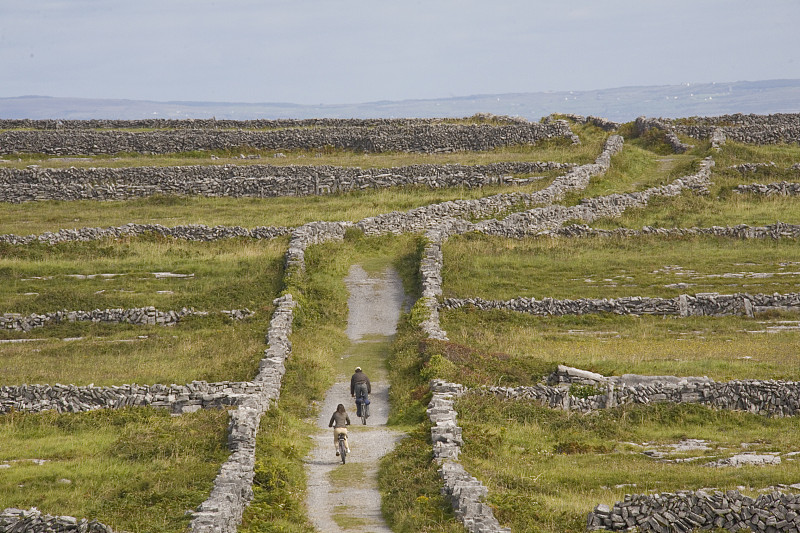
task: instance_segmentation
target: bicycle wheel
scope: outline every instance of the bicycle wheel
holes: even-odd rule
[[[347,447],[345,443],[345,439],[341,438],[339,440],[339,450],[342,463],[345,464],[346,461]]]

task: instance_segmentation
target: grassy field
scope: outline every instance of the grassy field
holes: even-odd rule
[[[460,459],[467,470],[481,479],[487,487],[497,518],[514,531],[561,532],[584,532],[587,513],[600,503],[611,505],[631,493],[668,492],[712,487],[719,490],[737,489],[752,496],[760,490],[780,484],[793,484],[800,475],[800,461],[784,454],[778,466],[709,468],[704,463],[746,451],[761,453],[799,451],[800,447],[800,427],[792,419],[772,419],[744,413],[712,410],[696,405],[661,405],[621,408],[585,415],[556,411],[526,402],[504,402],[491,398],[469,397],[458,401],[459,423],[463,426],[465,445]],[[708,450],[667,453],[665,460],[698,458],[687,462],[663,462],[644,455],[645,450],[669,451],[671,446],[687,439],[703,439]]]
[[[141,408],[128,408],[123,410],[58,415],[53,413],[33,414],[10,413],[0,417],[0,509],[37,507],[46,513],[96,519],[120,531],[158,533],[185,531],[191,517],[186,512],[194,509],[206,499],[220,464],[227,459],[227,412],[223,410],[207,410],[172,418],[167,411]]]
[[[0,244],[0,297],[5,311],[26,314],[55,311],[61,309],[82,310],[152,306],[165,310],[193,307],[204,312],[235,308],[269,309],[281,282],[283,257],[289,237],[265,241],[246,239],[226,239],[202,243],[154,236],[140,238],[45,245],[19,246]]]
[[[531,385],[562,364],[610,375],[630,373],[652,375],[707,376],[719,381],[735,379],[779,379],[800,380],[800,317],[793,315],[749,318],[741,317],[642,317],[611,315],[593,315],[558,317],[536,317],[520,313],[501,311],[484,312],[463,309],[442,312],[442,325],[454,345],[431,345],[429,355],[440,353],[455,364],[443,366],[447,379],[459,379],[469,385]]]
[[[741,240],[711,237],[666,238],[651,236],[632,238],[558,238],[504,239],[472,234],[449,239],[444,248],[443,290],[445,297],[479,297],[502,300],[518,297],[553,298],[616,298],[624,296],[673,297],[678,295],[709,292],[728,293],[795,293],[800,279],[800,249],[793,240]]]
[[[790,197],[760,197],[755,195],[734,193],[734,189],[737,185],[778,181],[800,181],[800,171],[787,169],[792,165],[800,161],[800,145],[771,145],[765,146],[749,145],[728,141],[719,152],[710,150],[707,142],[683,139],[698,146],[682,157],[711,155],[715,162],[708,195],[698,195],[687,192],[675,198],[655,198],[645,209],[629,209],[621,217],[596,220],[592,226],[606,228],[624,227],[639,228],[646,225],[660,227],[706,227],[714,225],[734,225],[738,224],[761,225],[772,224],[777,221],[796,224],[800,223],[800,206],[796,200]],[[764,163],[775,162],[775,167],[761,168],[752,173],[743,173],[729,167],[744,163]],[[630,144],[640,146],[647,144],[634,139]],[[671,155],[664,157],[674,158],[678,156]]]
[[[306,481],[303,465],[320,402],[353,348],[345,335],[348,295],[343,279],[353,263],[375,273],[390,265],[399,270],[407,293],[419,296],[418,268],[423,242],[419,236],[369,238],[350,230],[345,241],[309,247],[306,272],[286,279],[282,266],[288,237],[267,242],[236,239],[197,244],[152,236],[85,243],[0,247],[0,312],[39,313],[53,310],[153,306],[163,310],[193,307],[212,315],[185,319],[173,328],[81,323],[61,324],[24,333],[1,331],[0,341],[0,385],[40,382],[107,385],[250,379],[256,371],[275,296],[289,291],[299,303],[280,401],[263,416],[258,438],[253,501],[239,531],[298,533],[311,530],[304,507]],[[391,424],[409,434],[381,464],[379,479],[386,519],[397,532],[455,533],[463,530],[442,495],[425,413],[430,378],[441,377],[469,385],[532,385],[562,363],[610,375],[629,373],[709,376],[714,379],[800,379],[799,316],[787,312],[754,317],[674,318],[594,315],[540,318],[509,312],[444,311],[441,320],[451,342],[425,341],[418,327],[425,312],[417,305],[402,320],[385,368],[391,383]],[[584,531],[586,514],[600,503],[612,504],[628,493],[702,488],[739,488],[750,494],[779,483],[796,483],[800,476],[797,460],[785,454],[779,467],[710,470],[700,463],[739,451],[800,452],[800,429],[795,422],[689,406],[625,407],[587,415],[547,410],[537,405],[469,396],[458,401],[459,423],[464,429],[463,465],[487,486],[497,517],[515,531]],[[206,498],[218,466],[226,457],[226,412],[208,411],[177,417],[144,408],[68,415],[10,413],[0,417],[0,508],[37,506],[44,512],[94,518],[126,531],[184,531],[190,510]],[[451,239],[445,246],[444,295],[504,299],[522,296],[565,298],[678,295],[702,292],[795,293],[800,275],[800,253],[795,242],[691,238],[500,239],[471,235]],[[757,147],[729,142],[718,153],[699,140],[687,154],[672,154],[657,133],[634,139],[630,125],[621,128],[627,142],[607,173],[562,201],[571,206],[584,197],[641,190],[696,172],[699,160],[711,154],[716,162],[709,196],[685,193],[595,224],[599,227],[696,226],[800,222],[800,205],[795,198],[761,198],[732,192],[737,184],[798,179],[799,172],[785,169],[800,160],[798,146]],[[350,221],[445,201],[541,190],[560,172],[547,172],[542,180],[526,186],[439,190],[412,187],[303,198],[211,198],[157,197],[115,202],[45,202],[0,205],[0,233],[35,234],[64,228],[116,226],[131,223],[295,226],[317,220]],[[227,164],[324,165],[377,168],[419,164],[485,164],[504,161],[594,162],[609,134],[595,127],[574,125],[581,145],[559,139],[528,147],[428,155],[400,153],[364,154],[331,149],[277,152],[248,149],[180,154],[53,157],[40,154],[6,156],[2,168],[124,167]],[[669,446],[689,438],[707,440],[708,449],[678,454]],[[778,166],[744,175],[728,167],[741,162],[772,162]],[[218,311],[246,307],[257,314],[244,322],[231,322]],[[660,462],[641,453],[654,448],[670,459],[701,458],[690,462]],[[370,365],[378,365],[384,346],[358,353]],[[358,472],[341,471],[330,481],[347,484]],[[188,277],[158,277],[155,272],[180,273]]]
[[[68,322],[37,329],[29,333],[0,330],[0,340],[26,340],[26,342],[0,342],[0,384],[43,383],[63,383],[107,385],[129,383],[184,383],[194,380],[249,380],[255,375],[272,311],[272,300],[279,294],[283,272],[283,257],[288,238],[265,241],[234,239],[200,243],[157,237],[145,237],[115,241],[23,246],[0,245],[0,298],[4,303],[3,312],[16,312],[24,315],[62,310],[84,310],[154,306],[163,311],[192,307],[210,313],[208,317],[186,317],[175,327]],[[221,315],[220,310],[250,308],[256,315],[240,323]],[[160,277],[163,271],[190,277]]]
[[[355,221],[393,211],[403,211],[445,201],[475,199],[496,194],[531,193],[548,186],[559,172],[550,171],[542,180],[520,186],[488,186],[481,188],[432,189],[425,187],[408,187],[367,190],[344,194],[303,197],[246,198],[217,198],[160,196],[124,201],[99,202],[90,200],[70,201],[47,201],[19,204],[0,204],[0,234],[30,235],[67,228],[120,226],[128,223],[159,224],[170,227],[183,224],[236,225],[250,228],[258,226],[296,226],[315,221]]]

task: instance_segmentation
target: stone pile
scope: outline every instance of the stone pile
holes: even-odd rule
[[[693,316],[752,316],[757,312],[765,312],[771,310],[800,310],[800,293],[774,294],[755,294],[739,293],[733,294],[699,293],[695,295],[682,294],[674,298],[655,298],[634,296],[611,299],[598,299],[586,298],[571,300],[562,300],[550,298],[541,299],[522,297],[505,301],[487,300],[479,297],[473,298],[449,298],[442,301],[440,309],[456,309],[467,307],[483,310],[505,310],[531,314],[537,316],[559,316],[610,313],[622,315]]]
[[[680,121],[670,119],[638,117],[635,126],[640,134],[652,128],[673,132],[699,139],[710,139],[713,147],[718,147],[728,139],[738,142],[762,145],[784,143],[800,143],[800,114],[746,115],[738,114],[715,117],[693,117],[692,124],[686,124],[684,119]]]
[[[261,130],[203,130],[193,129],[142,131],[66,130],[0,130],[0,153],[40,153],[58,155],[91,154],[114,154],[124,152],[157,154],[207,150],[237,150],[243,147],[270,150],[300,150],[332,148],[361,152],[414,152],[431,153],[461,151],[483,151],[505,146],[534,144],[540,141],[553,138],[572,138],[573,134],[565,120],[546,124],[531,123],[493,126],[482,124],[380,125],[372,127],[336,126],[321,128],[308,128]]]
[[[463,467],[457,460],[463,441],[460,428],[456,422],[457,413],[453,407],[454,399],[465,392],[463,386],[434,379],[429,386],[433,394],[427,412],[431,425],[431,437],[433,444],[434,458],[440,466],[439,473],[444,483],[443,493],[450,501],[456,516],[470,533],[494,533],[509,532],[509,528],[502,528],[494,516],[491,507],[484,502],[489,492],[477,479],[467,473]]]
[[[737,491],[711,492],[700,490],[671,493],[626,495],[622,502],[616,502],[612,509],[605,505],[599,505],[587,516],[587,529],[592,530],[604,529],[617,531],[632,530],[661,533],[684,533],[697,530],[724,529],[731,532],[738,530],[781,533],[795,532],[800,529],[800,495],[778,493],[764,494],[755,499],[741,494]]]
[[[42,513],[34,507],[27,510],[8,508],[0,512],[0,530],[4,533],[115,533],[110,527],[95,520],[78,519],[70,516],[53,516]]]
[[[739,185],[734,190],[738,193],[748,193],[769,196],[793,196],[800,195],[800,183],[794,182],[781,181],[781,182],[763,184],[755,183],[748,185]]]
[[[421,186],[432,188],[460,187],[475,188],[491,185],[516,185],[530,180],[513,178],[511,174],[524,175],[573,168],[572,164],[548,162],[507,162],[484,165],[417,165],[389,168],[368,169],[328,166],[212,165],[175,166],[170,167],[74,168],[59,169],[32,167],[25,169],[0,169],[0,201],[15,203],[50,200],[119,200],[156,195],[172,195],[218,197],[273,197],[318,195],[387,187]]]
[[[259,382],[226,382],[209,383],[202,381],[195,381],[184,385],[144,385],[128,384],[104,387],[94,386],[56,385],[34,385],[0,386],[0,414],[12,411],[37,412],[52,410],[59,412],[81,412],[99,409],[116,409],[132,406],[144,406],[167,409],[173,414],[182,414],[208,408],[220,408],[239,405],[244,399],[256,394],[261,394],[268,390],[267,386]]]
[[[452,121],[452,119],[438,118],[399,118],[395,119],[385,118],[350,119],[330,118],[295,119],[259,119],[247,120],[213,119],[147,119],[125,120],[103,119],[81,120],[65,120],[0,119],[0,129],[69,130],[92,129],[264,129],[309,128],[394,126],[398,127],[428,125],[434,125]],[[477,114],[474,118],[501,124],[529,124],[525,118],[486,114]]]
[[[56,244],[64,242],[84,242],[96,240],[130,237],[152,234],[192,241],[209,241],[241,237],[246,238],[269,240],[290,233],[292,229],[283,227],[260,226],[249,229],[238,226],[209,226],[198,224],[181,225],[172,227],[168,227],[158,224],[140,224],[130,223],[123,226],[100,228],[94,228],[62,229],[57,232],[48,232],[38,235],[23,236],[11,234],[0,235],[0,242],[18,245],[25,245],[36,243]]]

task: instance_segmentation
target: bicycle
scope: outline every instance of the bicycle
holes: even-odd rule
[[[357,414],[361,419],[363,425],[366,425],[369,414],[369,409],[370,401],[366,393],[362,393],[357,396],[355,400],[357,409]]]
[[[338,436],[338,440],[339,454],[341,458],[342,464],[345,464],[346,460],[347,448],[347,435],[341,432]]]

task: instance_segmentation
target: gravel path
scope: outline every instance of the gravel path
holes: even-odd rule
[[[365,366],[372,385],[370,419],[365,427],[355,415],[355,407],[349,393],[349,373],[337,376],[337,381],[327,393],[316,424],[320,429],[314,437],[315,447],[306,459],[306,468],[308,480],[307,505],[309,517],[319,532],[329,533],[352,531],[382,533],[391,531],[384,522],[380,509],[381,501],[376,478],[379,458],[392,450],[403,434],[386,428],[388,412],[388,384],[383,367],[369,369]],[[404,297],[401,281],[393,270],[387,269],[380,277],[370,277],[360,266],[354,265],[345,281],[350,292],[347,334],[356,349],[360,343],[388,343],[395,332]],[[339,403],[344,404],[351,419],[349,434],[351,453],[347,458],[347,464],[343,465],[334,452],[332,430],[328,428],[329,418]],[[348,366],[362,365],[353,354],[346,354],[342,357],[353,364]]]

